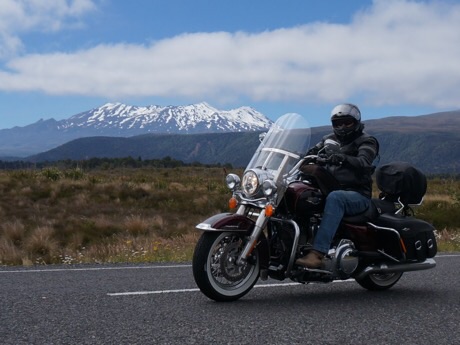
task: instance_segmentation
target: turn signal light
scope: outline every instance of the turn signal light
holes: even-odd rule
[[[238,202],[236,198],[233,197],[229,199],[229,208],[231,209],[235,209],[237,206]]]
[[[271,217],[274,214],[275,210],[274,206],[270,204],[269,204],[265,206],[265,214],[267,217]]]

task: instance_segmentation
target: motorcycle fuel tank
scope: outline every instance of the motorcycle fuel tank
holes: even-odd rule
[[[287,205],[290,210],[294,210],[297,215],[304,215],[306,216],[312,213],[317,212],[322,208],[324,201],[324,197],[320,190],[306,183],[302,182],[294,182],[289,185],[286,191],[285,196],[286,201]]]

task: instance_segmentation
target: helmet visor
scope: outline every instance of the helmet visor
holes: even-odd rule
[[[334,128],[340,128],[342,127],[349,128],[353,127],[356,123],[356,121],[354,118],[350,117],[346,117],[344,118],[337,118],[332,120],[332,124]]]

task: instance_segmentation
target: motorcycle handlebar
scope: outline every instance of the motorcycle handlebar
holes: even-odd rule
[[[325,155],[308,155],[303,158],[303,161],[306,163],[314,163],[322,165],[324,165],[328,163],[328,157]]]
[[[302,158],[298,162],[289,172],[286,176],[291,176],[296,175],[299,171],[300,167],[305,164],[314,164],[325,165],[328,163],[328,159],[326,155],[322,155],[320,154],[318,155],[307,155]]]

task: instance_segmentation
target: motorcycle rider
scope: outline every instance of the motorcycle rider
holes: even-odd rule
[[[333,153],[327,158],[325,167],[339,183],[338,189],[329,193],[326,198],[323,217],[319,228],[313,242],[313,249],[305,256],[296,260],[296,264],[311,268],[321,268],[324,255],[328,253],[335,234],[343,217],[355,215],[363,212],[371,205],[372,187],[372,175],[374,170],[373,161],[378,156],[379,146],[377,139],[363,132],[364,126],[361,122],[361,114],[359,109],[355,104],[345,103],[335,106],[331,113],[331,118],[333,133],[325,136],[321,141],[308,151],[306,155],[313,155],[322,150],[327,139],[332,139],[340,144],[340,148],[337,153]]]

